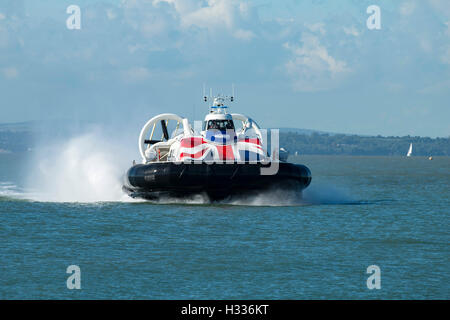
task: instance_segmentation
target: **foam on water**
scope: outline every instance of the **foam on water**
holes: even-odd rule
[[[164,196],[157,200],[152,200],[148,201],[149,203],[160,204],[180,204],[197,205],[201,205],[210,204],[211,202],[207,194],[205,193],[200,193],[192,195],[183,198],[179,198],[167,196]]]
[[[281,187],[272,188],[255,194],[238,196],[236,195],[220,201],[211,201],[205,193],[194,195],[184,198],[164,197],[158,200],[150,201],[150,203],[161,204],[178,204],[201,205],[208,205],[212,204],[219,205],[250,206],[293,206],[318,205],[360,204],[349,193],[339,188],[329,185],[318,184],[316,185],[313,184],[302,192],[291,190],[286,190]]]
[[[223,201],[223,203],[234,205],[257,206],[297,206],[310,205],[333,204],[352,204],[357,202],[347,193],[343,190],[329,185],[314,185],[314,183],[302,192],[300,192],[293,190],[286,190],[281,187],[273,188],[253,195],[234,197]]]
[[[6,181],[2,183],[0,180],[0,198],[20,198],[24,196],[23,192],[18,186],[11,182]]]

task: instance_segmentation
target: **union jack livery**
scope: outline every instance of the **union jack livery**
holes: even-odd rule
[[[261,159],[265,156],[261,145],[261,141],[257,138],[250,139],[246,138],[239,139],[236,143],[227,144],[217,143],[213,143],[204,139],[203,137],[190,137],[181,139],[178,153],[176,159],[181,161],[186,160],[196,160],[222,162],[230,161],[237,162],[257,161]]]
[[[236,193],[261,190],[277,184],[284,188],[294,188],[300,191],[309,185],[311,178],[309,169],[301,165],[296,165],[285,162],[287,155],[279,160],[279,152],[285,149],[278,149],[278,141],[271,141],[272,155],[267,152],[265,133],[254,120],[244,115],[228,113],[225,101],[233,101],[234,97],[218,96],[214,97],[204,97],[205,101],[214,101],[202,124],[196,122],[193,128],[188,120],[174,114],[161,114],[149,120],[142,129],[139,139],[139,149],[143,163],[135,165],[128,170],[123,188],[130,196],[151,199],[157,198],[164,194],[179,196],[205,191],[212,199],[222,199]],[[161,139],[154,139],[159,135]]]

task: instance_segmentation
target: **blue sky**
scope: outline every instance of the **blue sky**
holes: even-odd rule
[[[88,120],[105,123],[123,122],[140,123],[157,113],[171,112],[199,120],[208,109],[201,101],[203,82],[216,91],[230,92],[232,83],[236,85],[237,102],[231,106],[233,111],[250,115],[265,127],[295,127],[347,133],[397,135],[450,136],[450,2],[446,0],[325,1],[321,0],[288,1],[194,0],[46,0],[1,0],[0,8],[0,122],[14,122],[51,119]],[[66,8],[72,4],[81,6],[82,30],[66,29]],[[374,3],[381,8],[381,30],[368,30],[366,8]]]

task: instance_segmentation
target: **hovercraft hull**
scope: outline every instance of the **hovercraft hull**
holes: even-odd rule
[[[126,175],[123,190],[133,197],[154,200],[164,196],[178,197],[182,198],[193,194],[206,193],[211,200],[221,200],[234,195],[241,195],[250,194],[276,187],[286,190],[293,190],[301,192],[311,183],[311,172],[306,166],[295,164],[280,162],[276,174],[270,175],[261,175],[261,168],[267,167],[271,164],[253,163],[236,163],[232,164],[206,163],[187,163],[157,162],[148,164],[139,164],[130,168]]]

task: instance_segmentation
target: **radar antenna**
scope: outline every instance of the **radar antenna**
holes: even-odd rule
[[[203,87],[203,101],[212,103],[213,105],[219,101],[222,101],[222,106],[224,101],[234,102],[235,100],[235,86],[233,82],[232,86],[232,92],[231,96],[223,95],[221,94],[213,95],[213,90],[211,87],[209,91],[209,96],[206,95],[206,85],[204,82]]]

